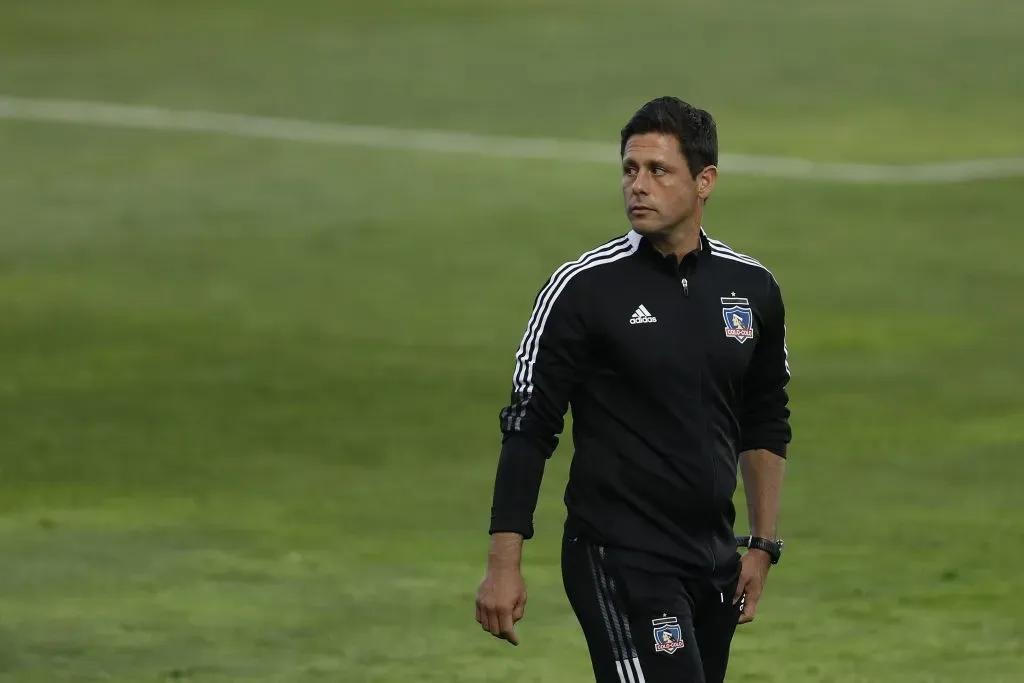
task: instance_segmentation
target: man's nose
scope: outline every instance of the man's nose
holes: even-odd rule
[[[631,190],[636,194],[647,194],[648,176],[643,170],[639,170],[636,174],[631,183]]]

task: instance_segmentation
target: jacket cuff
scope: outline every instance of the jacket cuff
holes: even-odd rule
[[[749,441],[744,441],[740,450],[743,452],[754,450],[765,450],[785,459],[787,456],[788,443],[783,441],[765,440],[751,440]]]
[[[539,495],[548,450],[542,442],[520,434],[512,434],[503,441],[494,486],[489,533],[508,532],[520,533],[526,540],[534,536],[533,517]]]

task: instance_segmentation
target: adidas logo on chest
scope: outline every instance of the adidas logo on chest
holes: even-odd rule
[[[630,325],[657,323],[657,318],[648,311],[645,306],[640,305],[632,315],[629,321]]]

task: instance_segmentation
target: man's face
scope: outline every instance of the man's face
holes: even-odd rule
[[[628,139],[623,152],[622,167],[622,185],[626,212],[632,226],[639,234],[650,235],[669,232],[697,212],[700,199],[707,199],[713,184],[715,170],[712,166],[703,171],[694,179],[680,148],[679,140],[673,135],[653,132],[633,136]]]

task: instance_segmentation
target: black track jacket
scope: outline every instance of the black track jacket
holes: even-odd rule
[[[686,575],[710,577],[735,566],[734,507],[739,452],[764,448],[784,458],[790,437],[787,385],[790,377],[782,295],[774,276],[758,262],[711,238],[701,229],[700,248],[678,262],[674,256],[664,257],[635,230],[557,268],[538,294],[516,357],[510,403],[499,412],[502,435],[489,532],[514,531],[530,539],[544,465],[555,449],[567,409],[572,405],[574,450],[565,497],[567,530]]]

